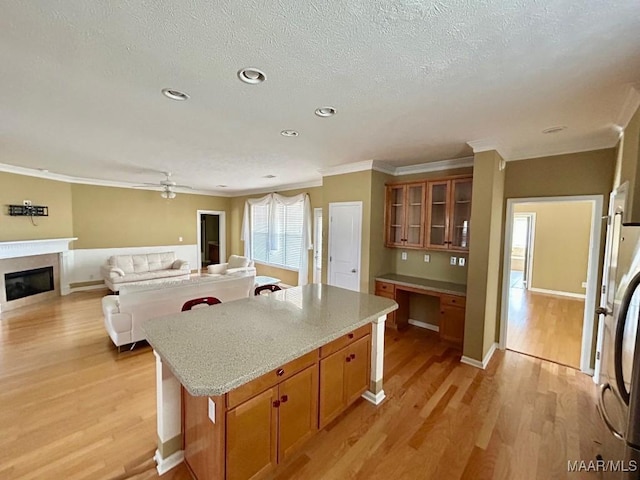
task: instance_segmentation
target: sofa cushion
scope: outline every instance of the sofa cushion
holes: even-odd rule
[[[186,271],[170,269],[168,270],[162,270],[150,271],[138,273],[129,273],[122,277],[116,277],[111,279],[112,283],[117,284],[122,283],[126,283],[146,281],[156,279],[169,278],[177,276],[184,276]]]
[[[247,257],[235,255],[231,255],[229,258],[227,267],[228,269],[237,268],[243,268],[248,266],[250,261]]]
[[[108,262],[110,266],[122,269],[126,274],[147,272],[167,269],[171,269],[175,259],[175,252],[161,252],[159,253],[142,254],[132,255],[117,255],[110,257]]]

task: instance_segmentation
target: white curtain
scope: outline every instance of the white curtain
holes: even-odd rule
[[[271,213],[269,221],[270,225],[269,231],[271,232],[270,239],[271,248],[276,249],[279,247],[279,236],[276,231],[278,227],[275,218],[276,204],[288,205],[292,205],[299,202],[303,202],[303,215],[302,238],[300,262],[298,273],[298,285],[304,285],[308,283],[308,252],[312,247],[312,221],[310,199],[308,194],[300,194],[290,197],[288,197],[275,193],[256,199],[250,199],[246,201],[244,211],[241,238],[244,242],[244,253],[246,257],[250,258],[252,250],[251,245],[251,207],[255,205],[269,205]]]

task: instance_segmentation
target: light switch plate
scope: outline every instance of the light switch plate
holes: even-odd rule
[[[457,257],[453,256],[451,256],[450,259],[450,265],[454,265],[454,267],[457,263]]]
[[[424,262],[429,263],[430,261],[430,254],[425,254],[424,257]]]
[[[461,266],[465,266],[466,260],[464,257],[459,257],[458,260],[458,265]]]
[[[210,397],[208,400],[208,416],[211,421],[211,422],[215,424],[215,403]]]
[[[407,252],[402,252],[401,255],[401,259],[403,260],[407,260]]]

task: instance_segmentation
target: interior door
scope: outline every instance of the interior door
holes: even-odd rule
[[[313,243],[314,247],[313,278],[313,283],[321,283],[322,267],[322,235],[323,237],[322,224],[323,219],[322,212],[322,208],[314,208],[314,239]]]
[[[362,209],[362,202],[329,203],[329,225],[328,278],[331,285],[356,291],[360,291],[360,268]]]

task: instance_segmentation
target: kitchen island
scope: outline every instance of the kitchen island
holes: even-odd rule
[[[158,449],[155,457],[161,474],[186,459],[190,470],[200,479],[247,478],[272,468],[360,396],[377,405],[385,398],[382,383],[385,318],[398,307],[392,300],[321,284],[312,284],[155,319],[146,323],[144,329],[156,355],[158,420]]]

